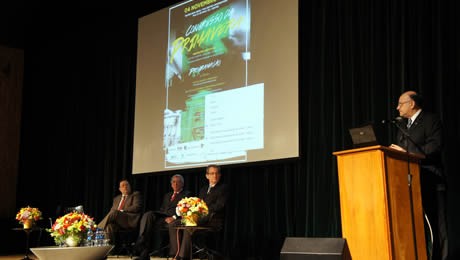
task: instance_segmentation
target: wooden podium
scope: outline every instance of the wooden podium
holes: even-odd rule
[[[341,209],[342,235],[346,240],[351,256],[353,260],[384,259],[427,259],[424,229],[424,223],[420,187],[419,162],[423,155],[403,153],[383,146],[371,146],[362,148],[336,152],[334,154],[337,158]],[[411,178],[411,185],[408,184]]]

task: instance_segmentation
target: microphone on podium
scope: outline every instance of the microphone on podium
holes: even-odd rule
[[[409,137],[409,134],[404,127],[403,128],[401,124],[404,120],[404,118],[400,116],[396,117],[394,119],[386,120],[385,119],[380,122],[383,124],[385,124],[390,123],[395,125],[401,132],[404,138],[405,137]]]
[[[391,123],[394,124],[402,122],[404,119],[401,117],[400,116],[396,117],[397,118],[386,120],[388,119],[384,119],[380,122],[383,124]]]

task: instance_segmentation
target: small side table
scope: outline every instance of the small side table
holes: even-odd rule
[[[28,229],[20,228],[14,228],[11,230],[20,231],[24,231],[26,234],[26,249],[24,258],[21,259],[26,260],[32,259],[28,257],[29,252],[29,245],[30,233],[34,231],[39,231],[40,233],[39,237],[40,236],[41,238],[41,233],[43,229],[44,228],[37,227],[33,227]]]
[[[201,231],[210,230],[211,228],[212,227],[202,226],[176,226],[175,229],[180,230],[184,230],[184,232],[188,232],[190,235],[190,257],[192,260],[193,250],[193,233],[200,230]]]

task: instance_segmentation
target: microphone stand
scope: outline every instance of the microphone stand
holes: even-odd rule
[[[425,155],[416,142],[411,138],[409,133],[395,120],[391,122],[398,128],[402,135],[402,137],[406,139],[405,146],[406,153],[407,159],[407,168],[408,180],[409,198],[411,215],[412,229],[413,243],[414,241],[415,256],[417,260],[418,258],[417,241],[415,229],[414,204],[413,206],[412,182],[412,176],[410,166],[409,145],[409,141],[413,143],[419,151],[421,151],[423,155]]]

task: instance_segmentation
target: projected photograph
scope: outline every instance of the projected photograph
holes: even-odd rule
[[[250,11],[249,0],[219,1],[205,0],[207,1],[187,1],[169,8],[168,42],[165,69],[166,107],[164,111],[164,127],[163,146],[165,153],[165,167],[172,167],[223,160],[238,161],[246,161],[247,150],[264,148],[263,126],[264,122],[264,83],[248,84],[248,69],[251,57],[249,46],[251,32],[250,27]]]

